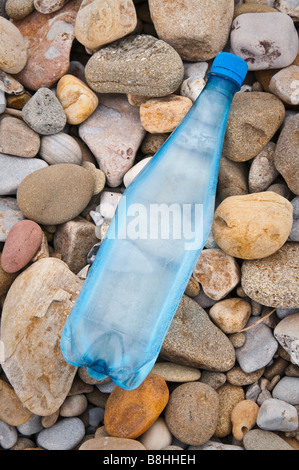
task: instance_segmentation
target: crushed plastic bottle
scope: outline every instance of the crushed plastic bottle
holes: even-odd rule
[[[129,186],[121,198],[105,238],[98,251],[79,296],[66,321],[61,340],[61,348],[65,360],[75,366],[86,366],[90,376],[99,380],[109,377],[120,387],[130,390],[138,387],[150,372],[159,354],[163,341],[202,249],[207,241],[212,225],[220,159],[227,121],[234,94],[239,91],[248,69],[246,62],[234,55],[221,52],[215,59],[209,74],[206,86],[184,119],[153,158]]]

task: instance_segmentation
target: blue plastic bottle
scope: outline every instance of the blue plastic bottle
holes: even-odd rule
[[[213,218],[215,197],[220,159],[227,121],[234,94],[239,90],[248,70],[247,64],[240,58],[228,53],[220,53],[214,60],[205,88],[187,115],[150,162],[126,189],[78,298],[68,317],[62,334],[61,345],[63,355],[66,361],[76,366],[86,366],[90,376],[99,380],[109,377],[120,387],[130,390],[138,387],[151,370],[158,356],[165,336],[202,249],[210,233]]]

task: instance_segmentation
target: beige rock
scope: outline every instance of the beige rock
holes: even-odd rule
[[[242,347],[245,344],[246,338],[244,334],[240,332],[241,333],[236,333],[229,335],[229,339],[233,345],[235,349],[238,348]]]
[[[33,11],[34,11],[34,0],[7,0],[5,3],[5,9],[6,13],[10,19],[16,20],[20,20],[27,16],[28,15]]]
[[[1,252],[0,254],[0,296],[7,293],[11,285],[15,279],[18,273],[13,273],[13,274],[5,272],[2,267],[1,264]]]
[[[140,106],[140,117],[143,128],[152,134],[166,133],[170,133],[177,127],[188,112],[193,104],[190,99],[182,96],[172,95],[164,98],[153,98]]]
[[[85,442],[80,446],[79,450],[83,451],[90,450],[97,450],[127,451],[146,450],[144,446],[138,441],[132,439],[109,437],[100,437],[95,439],[91,439]]]
[[[133,32],[137,25],[137,17],[135,7],[132,0],[83,0],[76,19],[75,30],[75,34],[78,41],[89,49],[96,50],[103,46],[123,37]]]
[[[209,314],[212,319],[216,324],[223,331],[228,334],[234,333],[242,329],[246,324],[251,314],[251,307],[250,303],[245,300],[238,298],[231,298],[229,299],[225,299],[213,305],[210,309]]]
[[[27,60],[27,48],[26,43],[21,33],[18,29],[13,23],[6,19],[2,16],[0,16],[0,69],[8,73],[15,74],[23,70],[26,64]]]
[[[72,75],[67,74],[60,79],[57,85],[57,97],[63,108],[67,118],[67,123],[74,125],[78,125],[85,121],[95,110],[98,105],[98,99],[96,94],[83,82],[78,78]]]
[[[248,171],[245,162],[235,162],[226,157],[222,155],[220,162],[217,191],[218,190],[219,197],[222,201],[226,198],[231,196],[248,194]]]
[[[291,66],[284,68],[274,75],[271,80],[269,85],[269,89],[273,94],[277,96],[285,103],[289,105],[299,105],[299,67],[295,65],[291,65]]]
[[[171,445],[173,437],[168,428],[163,417],[159,417],[155,423],[139,438],[139,442],[141,442],[147,450],[162,450],[165,446]]]
[[[281,248],[286,241],[292,228],[293,220],[293,209],[291,203],[286,199],[273,192],[263,192],[247,195],[230,197],[224,200],[216,209],[212,228],[213,237],[220,248],[228,254],[235,257],[245,259],[260,259],[271,255]]]
[[[57,411],[48,416],[43,416],[41,422],[43,427],[45,428],[49,428],[53,426],[57,421],[59,417],[59,408]]]
[[[249,431],[255,426],[259,410],[259,406],[254,402],[250,400],[243,400],[236,404],[231,413],[231,421],[233,426],[232,431],[233,436],[239,441],[242,441],[245,433]]]
[[[228,158],[234,161],[246,161],[251,159],[257,155],[271,139],[283,122],[285,115],[285,109],[283,104],[275,95],[268,93],[252,92],[250,93],[237,93],[234,97],[228,121],[226,133],[223,148],[223,155]]]
[[[76,218],[59,226],[54,236],[54,250],[62,255],[62,259],[68,266],[70,270],[76,274],[86,265],[87,254],[98,240],[95,234],[95,225],[82,217],[76,217]]]
[[[142,104],[149,100],[150,98],[149,96],[137,95],[132,94],[128,94],[127,96],[128,100],[129,103],[134,106],[140,107],[141,105]]]
[[[269,142],[264,148],[253,160],[251,164],[249,173],[248,177],[249,191],[251,193],[255,193],[265,191],[273,182],[279,174],[275,167],[274,163],[274,159],[275,143]]]
[[[228,371],[226,375],[227,377],[227,381],[231,384],[237,386],[244,386],[252,384],[259,380],[263,374],[263,373],[265,369],[263,368],[253,372],[249,373],[244,372],[241,368],[242,367],[237,366]]]
[[[142,143],[141,147],[141,151],[146,155],[154,155],[162,146],[165,142],[169,136],[169,134],[153,134],[147,133]]]
[[[152,157],[149,157],[145,158],[140,161],[129,170],[124,176],[123,180],[125,187],[128,187],[137,176],[150,161],[151,161]]]
[[[266,4],[250,3],[244,3],[246,4],[241,4],[236,6],[234,10],[233,20],[234,19],[241,14],[252,13],[257,13],[272,12],[276,12],[278,11],[274,8]]]
[[[19,426],[27,422],[31,418],[32,414],[21,402],[11,386],[2,380],[0,378],[0,419],[6,423],[12,426]]]
[[[105,186],[106,180],[106,176],[104,172],[96,167],[94,164],[88,161],[84,161],[82,165],[83,167],[84,168],[91,172],[91,173],[94,177],[95,182],[94,189],[94,195],[96,195],[100,194],[103,190]]]
[[[34,0],[34,6],[36,10],[43,14],[49,14],[58,10],[62,8],[69,0]]]
[[[195,61],[208,60],[214,58],[218,52],[222,51],[227,41],[232,21],[234,8],[234,1],[232,0],[169,0],[149,0],[149,5],[152,19],[159,37],[174,47],[185,61]]]
[[[230,256],[220,249],[216,248],[214,249],[207,249],[203,250],[195,266],[193,274],[196,279],[202,286],[203,290],[208,297],[215,300],[220,300],[223,298],[237,286],[240,281],[240,270],[238,265],[234,258]]]
[[[177,364],[170,362],[160,362],[155,364],[151,372],[160,376],[163,377],[166,382],[190,382],[195,381],[200,379],[201,375],[200,370],[192,367],[182,366],[184,365]]]
[[[6,297],[2,313],[1,330],[1,339],[5,347],[5,360],[2,365],[4,371],[19,398],[31,412],[40,416],[47,416],[52,414],[62,405],[71,387],[77,369],[65,362],[60,349],[60,338],[65,321],[77,297],[82,286],[82,282],[70,271],[65,263],[55,258],[45,258],[36,262],[18,276]]]
[[[77,394],[79,395],[68,396],[62,405],[60,409],[60,416],[65,417],[72,417],[81,415],[87,409],[88,403],[88,402],[85,395],[83,394]]]
[[[194,277],[191,277],[185,290],[185,294],[189,296],[190,297],[194,297],[198,295],[200,291],[200,286],[199,284]]]
[[[228,436],[232,430],[231,413],[235,406],[241,401],[245,399],[244,391],[242,387],[238,387],[230,384],[225,384],[217,390],[219,398],[219,411],[218,422],[214,436],[221,438]]]
[[[39,155],[50,165],[62,163],[70,163],[74,164],[81,165],[82,161],[82,152],[80,147],[76,140],[71,136],[63,132],[59,132],[59,133],[51,135],[46,135],[41,137],[41,145]]]
[[[0,152],[5,154],[27,158],[30,158],[36,156],[40,147],[40,136],[24,122],[16,117],[7,116],[0,120]]]

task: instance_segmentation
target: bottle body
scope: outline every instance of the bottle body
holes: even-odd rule
[[[213,218],[215,197],[220,159],[228,115],[234,94],[240,88],[233,81],[217,76],[212,76],[201,94],[185,118],[159,151],[126,190],[122,198],[75,305],[66,322],[61,341],[62,352],[68,362],[77,366],[87,366],[88,374],[99,380],[109,375],[115,383],[126,389],[134,389],[141,383],[151,370],[159,354],[163,341],[201,251],[210,233]]]

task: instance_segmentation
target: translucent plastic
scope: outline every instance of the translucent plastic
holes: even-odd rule
[[[108,376],[120,387],[131,390],[139,386],[151,370],[159,354],[163,341],[201,251],[210,233],[213,218],[216,189],[220,159],[228,115],[234,94],[240,88],[235,82],[218,76],[211,76],[205,88],[185,118],[150,162],[130,185],[122,197],[104,240],[96,256],[80,294],[66,322],[61,339],[62,352],[66,361],[76,366],[86,366],[91,377],[101,380]],[[181,214],[181,228],[171,223],[171,219]],[[157,207],[165,209],[159,223],[155,217]],[[141,228],[136,217],[137,211],[146,218]],[[161,230],[168,216],[170,223]]]

